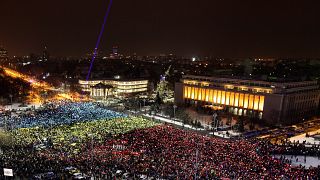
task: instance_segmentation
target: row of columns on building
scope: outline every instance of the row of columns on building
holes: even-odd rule
[[[220,90],[216,90],[207,88],[194,87],[188,86],[184,86],[183,97],[186,99],[198,100],[201,101],[225,105],[237,107],[256,110],[263,111],[265,96],[246,93],[233,92]]]

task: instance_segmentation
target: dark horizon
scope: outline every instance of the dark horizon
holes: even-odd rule
[[[146,55],[173,54],[190,57],[196,56],[235,57],[304,57],[313,58],[320,57],[320,48],[319,44],[320,38],[320,24],[316,22],[320,17],[320,13],[317,9],[319,3],[315,1],[302,1],[292,0],[260,2],[254,1],[222,1],[207,0],[199,2],[186,2],[181,0],[152,2],[145,0],[130,2],[122,0],[114,0],[100,47],[100,51],[111,52],[112,45],[118,45],[120,53],[131,55],[135,52],[139,55]],[[12,0],[3,2],[0,9],[0,17],[2,17],[0,32],[0,42],[9,52],[10,56],[17,56],[28,55],[32,52],[36,54],[41,53],[44,45],[48,45],[48,50],[52,56],[82,56],[94,48],[103,18],[109,1],[99,1],[81,2],[73,0],[65,1],[59,0],[51,2],[37,0],[25,1]]]

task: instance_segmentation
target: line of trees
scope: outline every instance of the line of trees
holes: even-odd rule
[[[187,113],[185,108],[183,107],[178,107],[174,108],[174,104],[172,103],[171,103],[164,105],[162,108],[162,113],[170,117],[171,118],[175,118],[181,120],[182,123],[186,125],[190,125],[197,128],[203,128],[203,127],[200,121],[192,119],[190,115]]]

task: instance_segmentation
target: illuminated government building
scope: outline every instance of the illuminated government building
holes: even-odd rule
[[[320,96],[320,89],[317,81],[289,82],[283,83],[252,80],[235,79],[229,78],[211,77],[186,75],[175,85],[175,102],[180,105],[185,104],[207,106],[217,109],[226,109],[235,115],[252,116],[268,121],[269,123],[288,124],[301,120],[306,117],[314,115],[318,109]]]
[[[115,78],[113,79],[107,79],[91,80],[85,81],[87,80],[79,80],[79,84],[82,90],[82,91],[90,93],[90,96],[97,99],[106,99],[107,97],[114,96],[118,97],[122,96],[126,96],[132,94],[138,93],[147,92],[148,88],[148,80],[138,79],[125,79]]]

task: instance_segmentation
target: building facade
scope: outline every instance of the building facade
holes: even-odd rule
[[[281,83],[261,81],[226,78],[212,77],[186,75],[182,77],[181,81],[175,84],[175,102],[178,104],[183,104],[204,105],[214,107],[218,109],[226,109],[235,115],[244,116],[251,116],[260,118],[274,124],[288,124],[300,121],[304,118],[314,115],[319,107],[320,91],[319,85],[317,81],[291,82]]]
[[[0,63],[3,63],[8,61],[8,51],[2,47],[0,47]]]
[[[101,79],[99,80],[79,80],[79,84],[82,90],[82,91],[90,93],[90,96],[94,98],[106,98],[110,96],[116,96],[116,97],[129,95],[131,94],[138,93],[147,92],[148,88],[148,80],[138,79],[133,80],[125,79]]]

